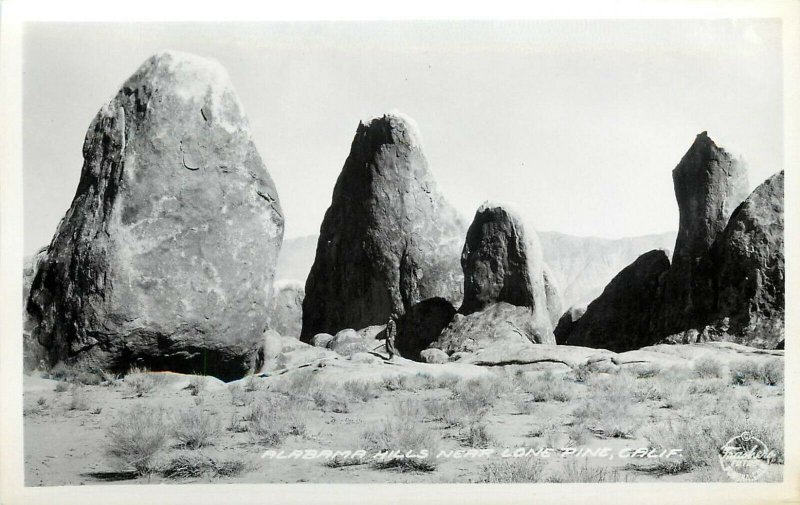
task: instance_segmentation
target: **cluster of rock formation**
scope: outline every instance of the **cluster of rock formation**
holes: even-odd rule
[[[680,225],[671,265],[663,251],[649,251],[618,274],[579,319],[563,319],[556,332],[559,343],[605,348],[615,351],[626,351],[659,342],[686,343],[709,340],[724,340],[759,347],[775,348],[784,338],[784,322],[783,171],[771,177],[746,198],[747,177],[744,165],[718,146],[703,131],[672,173],[680,215]]]
[[[623,351],[666,341],[728,340],[760,347],[774,347],[784,338],[783,173],[773,176],[745,199],[746,173],[743,165],[701,133],[673,173],[681,219],[671,265],[664,250],[649,251],[621,271],[584,311],[573,307],[564,314],[557,274],[545,263],[538,233],[508,206],[485,203],[477,211],[469,228],[437,190],[415,123],[401,113],[391,113],[359,124],[321,227],[314,263],[304,285],[272,282],[283,238],[283,218],[277,191],[253,143],[243,111],[223,68],[213,61],[169,51],[148,59],[92,121],[83,147],[84,165],[77,192],[49,247],[39,252],[26,270],[26,367],[39,359],[121,371],[135,364],[163,370],[205,373],[232,380],[267,363],[272,370],[284,366],[288,347],[308,356],[347,355],[368,363],[377,348],[432,363],[480,358],[503,362],[537,344],[567,344]],[[300,337],[299,347],[286,343],[286,336]]]

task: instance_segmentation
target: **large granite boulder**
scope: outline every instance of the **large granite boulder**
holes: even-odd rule
[[[456,305],[461,301],[463,280],[458,260],[465,225],[457,213],[439,193],[422,149],[419,133],[412,120],[399,113],[391,113],[359,125],[348,156],[334,189],[332,201],[321,226],[315,260],[306,282],[301,339],[307,341],[320,332],[335,333],[344,328],[359,328],[386,323],[391,318],[398,319],[413,305],[428,298],[441,297]]]
[[[481,311],[494,304],[501,302],[528,309],[530,321],[524,325],[530,329],[531,340],[537,342],[553,340],[553,324],[548,309],[548,297],[552,300],[550,305],[554,307],[557,296],[554,283],[550,283],[548,288],[545,279],[541,247],[535,231],[531,228],[526,230],[521,218],[507,207],[486,202],[478,210],[468,231],[461,259],[464,276],[464,301],[458,312],[466,316]],[[556,316],[560,317],[560,301]]]
[[[491,305],[483,310],[469,314],[458,313],[440,335],[430,344],[430,348],[440,349],[449,355],[456,353],[472,353],[486,349],[509,350],[522,346],[532,346],[536,344],[546,344],[555,345],[555,339],[552,332],[542,334],[539,327],[535,325],[529,308],[510,304],[505,302],[499,302]]]
[[[154,369],[212,374],[224,379],[238,378],[260,364],[274,270],[283,235],[283,217],[275,186],[253,143],[246,118],[225,70],[216,62],[191,55],[167,52],[149,58],[98,113],[89,127],[83,148],[84,164],[76,195],[35,275],[26,309],[36,322],[35,336],[48,349],[51,363],[62,360],[121,371],[135,362]]]
[[[774,348],[784,339],[785,307],[784,207],[784,172],[774,175],[756,188],[753,192],[734,212],[725,230],[719,237],[713,251],[713,261],[715,268],[716,306],[708,319],[713,328],[724,336],[724,340],[755,347]]]
[[[747,196],[747,172],[744,163],[716,145],[705,132],[701,132],[673,171],[673,182],[680,215],[679,228],[670,269],[665,278],[664,298],[660,313],[654,327],[654,331],[664,334],[680,332],[696,324],[697,314],[708,313],[714,296],[712,276],[705,259],[718,235],[724,230],[733,211]]]
[[[616,352],[622,352],[654,344],[658,339],[651,331],[651,323],[658,309],[659,278],[670,268],[670,262],[665,252],[661,250],[654,250],[644,254],[614,277],[599,297],[589,304],[584,314],[577,319],[568,329],[559,329],[559,335],[563,331],[569,332],[563,342],[567,345],[607,349]],[[562,341],[563,336],[557,338]]]
[[[273,286],[273,292],[268,313],[268,326],[282,335],[287,336],[299,337],[302,324],[302,306],[304,295],[304,289],[302,284],[298,282],[288,281],[276,281]]]
[[[576,305],[569,308],[559,319],[554,329],[554,336],[558,345],[565,345],[570,333],[571,333],[579,319],[584,315],[587,309],[588,305]]]

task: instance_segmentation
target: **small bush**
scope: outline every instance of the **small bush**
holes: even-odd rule
[[[150,372],[145,368],[132,367],[124,379],[124,381],[129,390],[139,398],[151,392],[160,386],[166,383],[166,377],[160,374]]]
[[[348,380],[343,384],[343,388],[350,398],[360,401],[365,402],[378,397],[378,388],[375,383],[363,380]]]
[[[588,362],[586,363],[582,363],[572,368],[575,379],[576,382],[583,383],[587,381],[591,375],[593,371],[591,366]]]
[[[662,367],[655,363],[641,363],[639,364],[633,364],[628,366],[624,369],[626,373],[628,373],[639,379],[653,378],[661,373]]]
[[[486,424],[481,422],[476,421],[469,424],[465,432],[461,437],[461,442],[468,447],[475,448],[487,448],[493,443],[494,439],[489,432]]]
[[[315,408],[326,412],[343,413],[349,412],[349,407],[346,401],[340,399],[337,395],[322,389],[317,389],[311,394]]]
[[[248,424],[248,431],[257,442],[270,447],[279,445],[288,435],[304,435],[306,428],[306,424],[297,408],[296,403],[290,400],[270,398],[266,401],[260,401],[253,403],[246,417]]]
[[[88,400],[87,399],[84,391],[76,384],[74,384],[71,389],[71,396],[70,403],[68,407],[69,410],[75,410],[84,411],[89,410]]]
[[[207,446],[212,445],[219,436],[221,431],[219,419],[211,415],[204,411],[195,409],[181,410],[174,416],[173,423],[173,435],[182,446],[189,449],[196,449]]]
[[[593,395],[585,400],[573,413],[575,424],[585,424],[596,433],[602,433],[605,437],[620,438],[632,438],[639,422],[634,415],[632,405],[635,400],[635,379],[625,374],[607,376],[594,376],[589,382]]]
[[[159,408],[155,409],[136,404],[107,429],[107,453],[118,465],[133,468],[140,474],[150,473],[153,469],[152,465],[155,457],[165,446],[168,440],[169,428],[165,420],[164,411]]]
[[[776,358],[764,362],[760,364],[753,360],[743,360],[730,364],[731,382],[735,385],[748,385],[752,383],[762,383],[769,386],[775,386],[783,383],[784,377],[783,360]]]
[[[466,415],[475,418],[479,418],[486,414],[504,392],[503,386],[497,378],[486,378],[472,379],[455,385],[453,389],[453,395]]]
[[[462,379],[458,376],[452,373],[444,373],[435,378],[435,387],[438,388],[449,389],[453,389]]]
[[[715,359],[707,356],[705,357],[701,357],[695,360],[692,367],[695,375],[701,378],[721,378],[723,375],[723,368],[721,363]]]
[[[190,383],[187,387],[189,390],[192,396],[198,396],[201,392],[205,390],[207,380],[205,376],[195,375],[190,379]]]
[[[442,399],[434,398],[429,398],[422,400],[421,405],[425,420],[435,421],[444,423],[446,427],[450,427],[458,425],[462,423],[469,417],[460,402],[451,398]]]
[[[389,456],[376,462],[375,466],[379,469],[396,469],[400,471],[434,471],[437,465],[436,456],[438,452],[439,442],[430,430],[419,425],[409,418],[394,418],[385,420],[382,425],[365,431],[362,436],[368,452],[400,451],[400,456]],[[427,456],[422,452],[427,450]]]
[[[65,382],[60,382],[56,384],[54,391],[58,393],[60,393],[65,392],[69,390],[69,384]]]
[[[483,466],[479,482],[488,483],[534,483],[543,482],[543,472],[544,462],[539,458],[509,458],[489,463]]]
[[[572,398],[572,392],[568,384],[563,378],[554,376],[549,370],[543,374],[531,379],[523,375],[518,376],[515,380],[517,387],[523,391],[532,395],[531,400],[534,402],[545,402],[549,401],[566,402]]]
[[[610,468],[603,466],[589,467],[588,459],[580,463],[572,458],[561,470],[547,478],[546,481],[552,483],[598,483],[628,481],[631,479],[622,477],[617,469]]]
[[[196,478],[208,475],[215,477],[230,477],[238,475],[245,471],[248,465],[243,460],[227,460],[219,461],[206,455],[194,452],[188,452],[177,455],[171,458],[169,462],[160,469],[160,473],[167,478],[179,479]]]

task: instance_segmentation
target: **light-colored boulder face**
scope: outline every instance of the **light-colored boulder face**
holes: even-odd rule
[[[429,298],[442,297],[455,304],[461,301],[463,278],[458,262],[465,224],[438,191],[422,149],[419,134],[412,120],[396,112],[359,124],[350,152],[334,188],[332,202],[323,220],[314,263],[307,279],[303,313],[302,339],[306,341],[319,332],[334,333],[344,328],[359,328],[386,323],[391,318],[399,319],[412,305]]]
[[[725,335],[723,339],[746,345],[765,348],[774,348],[784,339],[785,307],[784,207],[784,173],[780,172],[761,184],[734,212],[726,228],[715,245],[713,255],[717,293],[716,306],[710,318],[711,323],[718,333]]]
[[[479,208],[468,231],[461,259],[464,276],[464,301],[458,312],[467,315],[481,311],[500,301],[528,309],[530,321],[526,326],[531,330],[530,341],[541,342],[553,340],[553,327],[548,309],[548,299],[541,248],[535,230],[525,228],[520,217],[506,207],[486,202]],[[554,301],[557,297],[553,292],[555,287],[552,283],[550,296]]]
[[[157,369],[208,373],[224,379],[239,377],[258,364],[276,261],[283,236],[283,218],[276,189],[254,145],[242,107],[223,68],[217,62],[190,55],[168,52],[149,58],[99,112],[90,125],[83,148],[84,164],[77,192],[34,279],[27,309],[37,321],[36,338],[49,349],[51,361],[64,360],[120,370],[135,362]]]
[[[716,238],[724,229],[733,211],[746,198],[748,185],[746,167],[742,162],[718,146],[703,132],[698,137],[673,171],[673,182],[680,215],[678,234],[673,254],[672,265],[665,279],[663,307],[655,330],[664,334],[683,331],[695,324],[696,314],[709,311],[708,302],[714,299],[710,276],[703,262]]]
[[[498,301],[483,310],[466,315],[460,313],[456,314],[451,322],[429,347],[439,349],[450,355],[461,352],[470,353],[488,349],[497,349],[501,354],[504,349],[509,350],[524,346],[532,346],[536,344],[546,344],[555,345],[555,339],[552,332],[541,334],[533,324],[530,309]],[[508,359],[512,360],[513,356],[509,354]]]
[[[281,281],[274,284],[269,311],[269,316],[268,323],[269,327],[282,335],[288,336],[299,337],[302,324],[302,306],[304,295],[304,289],[302,284],[298,282],[286,281]]]
[[[351,329],[345,329],[338,332],[328,343],[326,347],[331,350],[343,356],[349,356],[356,353],[369,351],[366,344],[366,339],[355,330]]]
[[[562,334],[558,339],[563,340],[566,345],[607,349],[616,352],[622,352],[653,344],[659,339],[650,330],[653,317],[657,313],[659,301],[660,278],[671,266],[665,251],[655,250],[644,254],[614,277],[599,297],[589,304],[584,314],[572,324],[565,339]]]
[[[563,301],[561,295],[561,290],[554,274],[548,265],[543,262],[543,276],[546,300],[546,305],[552,327],[556,326],[562,314]]]
[[[426,349],[421,352],[421,361],[428,363],[437,364],[441,364],[445,363],[449,361],[449,356],[443,351],[439,349],[432,348],[430,349]]]

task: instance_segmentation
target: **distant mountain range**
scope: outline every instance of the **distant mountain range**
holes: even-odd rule
[[[670,256],[676,240],[676,232],[672,232],[619,239],[608,239],[592,237],[580,237],[554,232],[539,232],[545,260],[549,266],[561,289],[564,310],[574,305],[587,304],[599,295],[611,279],[640,255],[654,249],[667,249]],[[276,281],[299,281],[303,284],[314,261],[318,236],[311,235],[302,237],[287,239],[283,243],[276,270]]]

